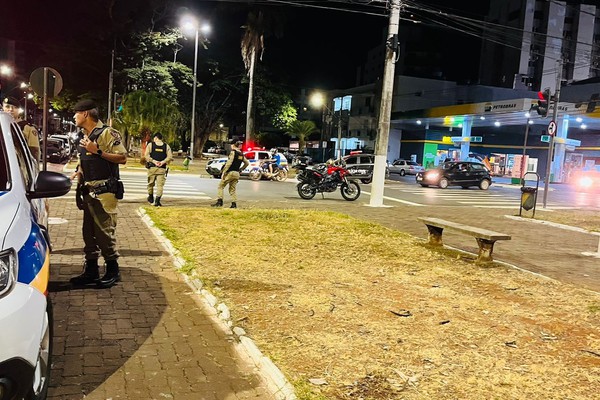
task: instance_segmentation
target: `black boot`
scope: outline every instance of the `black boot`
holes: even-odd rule
[[[84,269],[83,273],[70,279],[70,283],[75,286],[84,286],[95,285],[97,280],[99,279],[99,272],[98,259],[94,260],[86,260],[84,264]]]
[[[163,206],[162,205],[160,202],[161,196],[157,196],[154,203],[154,206],[159,207]]]
[[[147,198],[147,201],[151,204],[155,203],[154,202],[154,198],[153,194],[149,194]]]
[[[230,208],[237,208],[237,206],[236,202],[232,202]]]
[[[223,205],[223,200],[221,199],[217,199],[217,201],[213,204],[210,205],[213,207],[222,207]]]
[[[119,269],[119,266],[117,260],[106,261],[106,271],[103,277],[96,281],[97,287],[100,288],[109,288],[113,286],[121,280]]]

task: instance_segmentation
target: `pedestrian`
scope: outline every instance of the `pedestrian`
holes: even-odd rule
[[[231,150],[228,156],[228,160],[222,169],[221,180],[218,187],[217,201],[210,206],[215,207],[223,207],[223,191],[225,186],[229,185],[229,192],[232,202],[230,208],[237,208],[237,198],[236,187],[240,177],[240,172],[246,168],[249,164],[249,162],[243,154],[241,148],[243,142],[235,139],[231,145]]]
[[[145,156],[147,171],[147,178],[148,182],[147,187],[148,194],[147,201],[157,207],[162,207],[161,200],[168,170],[168,166],[173,159],[172,151],[169,145],[163,142],[163,137],[161,133],[155,133],[153,136],[153,141],[146,146]],[[154,196],[154,188],[156,185],[156,199]]]
[[[19,100],[12,97],[4,98],[3,105],[3,110],[8,113],[11,114],[21,129],[29,149],[35,160],[40,161],[40,143],[37,129],[31,124],[26,121],[26,119],[21,118],[21,112]]]
[[[97,106],[93,100],[81,100],[73,106],[75,125],[83,130],[84,136],[80,141],[78,149],[79,163],[71,178],[77,177],[82,186],[83,230],[85,261],[83,273],[69,280],[75,286],[94,286],[100,288],[109,288],[121,280],[118,262],[119,254],[117,250],[116,232],[118,199],[122,198],[123,194],[122,184],[119,179],[119,164],[126,164],[127,153],[119,133],[101,122]],[[104,275],[100,278],[98,261],[101,254],[104,259],[106,267]]]

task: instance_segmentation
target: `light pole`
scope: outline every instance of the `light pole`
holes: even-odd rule
[[[189,156],[193,161],[194,153],[195,125],[196,98],[197,82],[197,64],[198,58],[199,36],[199,29],[198,22],[193,16],[185,16],[182,21],[182,28],[189,32],[194,31],[195,35],[195,41],[194,72],[192,94],[192,107],[191,122],[190,147]],[[208,32],[211,28],[207,25],[203,25],[200,29],[204,32]]]
[[[330,109],[327,106],[327,102],[325,97],[321,92],[316,92],[310,96],[310,101],[311,105],[317,108],[321,108],[321,124],[322,122],[321,131],[321,138],[319,146],[322,151],[321,157],[323,162],[325,161],[325,150],[323,146],[325,125],[324,120],[324,110],[327,110],[328,114],[332,114]],[[340,144],[340,139],[338,134],[338,151]]]

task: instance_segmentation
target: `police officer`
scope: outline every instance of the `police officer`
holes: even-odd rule
[[[18,100],[12,97],[4,98],[3,107],[4,111],[11,114],[21,129],[25,138],[25,140],[35,160],[40,161],[40,143],[37,129],[25,120],[20,117],[20,104]]]
[[[223,207],[223,191],[225,186],[229,185],[229,191],[232,201],[230,208],[237,208],[237,201],[236,186],[240,177],[240,171],[244,170],[249,164],[249,162],[242,153],[241,148],[243,142],[235,139],[231,146],[231,150],[226,163],[223,167],[221,180],[218,186],[218,198],[216,202],[210,206],[215,207]]]
[[[166,181],[167,169],[168,165],[173,159],[172,151],[169,145],[162,141],[163,137],[161,133],[155,133],[153,136],[153,142],[146,147],[145,156],[148,170],[147,175],[148,183],[147,188],[148,194],[147,201],[157,207],[162,206],[161,201],[164,186]],[[154,186],[156,186],[156,198],[154,198]]]
[[[119,169],[118,164],[125,164],[127,159],[126,150],[122,143],[120,134],[100,121],[98,109],[95,103],[91,100],[80,100],[73,108],[75,113],[74,118],[76,126],[83,129],[84,135],[78,146],[79,162],[76,171],[70,178],[78,177],[79,182],[83,182],[83,209],[84,213],[82,230],[84,242],[85,264],[83,274],[71,278],[70,282],[76,286],[95,286],[101,288],[107,288],[112,286],[121,279],[119,269],[118,261],[119,254],[116,248],[117,200],[119,190],[115,190],[114,183],[119,179]],[[104,276],[100,279],[98,261],[100,254],[104,258],[106,269]]]

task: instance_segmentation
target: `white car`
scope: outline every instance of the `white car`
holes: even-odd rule
[[[48,390],[52,348],[52,319],[51,306],[48,296],[48,287],[50,271],[50,244],[48,232],[48,219],[45,198],[65,195],[71,188],[70,179],[60,173],[45,171],[40,172],[24,140],[21,130],[9,114],[0,111],[0,216],[0,312],[0,399],[45,399]]]
[[[249,166],[240,173],[241,176],[248,176],[251,170],[258,166],[266,160],[271,159],[271,154],[269,151],[261,150],[252,150],[244,152],[244,155],[250,163]],[[223,166],[227,163],[227,157],[226,157],[212,159],[207,163],[206,170],[209,174],[216,178],[220,178]],[[287,166],[288,162],[281,152],[281,162],[282,166]]]

